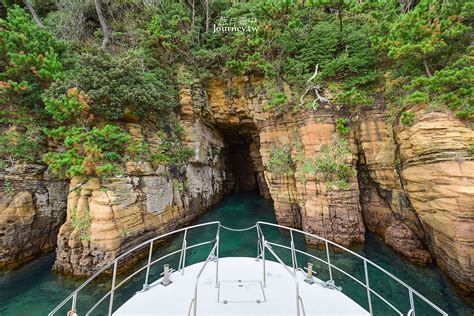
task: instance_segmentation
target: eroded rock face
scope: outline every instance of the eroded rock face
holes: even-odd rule
[[[429,246],[439,266],[445,270],[457,283],[474,292],[474,224],[474,161],[468,152],[469,145],[474,142],[474,132],[457,119],[446,113],[435,112],[425,114],[421,108],[418,113],[418,120],[412,127],[408,127],[397,133],[403,167],[401,175],[404,182],[404,188],[408,195],[412,204],[418,215],[429,240]]]
[[[0,175],[0,267],[13,267],[54,248],[56,244],[56,238],[59,228],[66,216],[67,182],[51,178],[46,174],[44,166],[28,164],[18,164],[5,170]]]
[[[397,152],[397,145],[393,129],[383,117],[384,100],[379,98],[373,107],[363,109],[360,115],[360,120],[357,135],[359,146],[359,180],[361,188],[361,204],[364,221],[368,229],[382,236],[389,245],[409,259],[416,262],[428,262],[429,254],[426,250],[426,242],[425,233],[415,210],[411,204],[408,196],[404,189],[399,172],[400,162]],[[398,234],[404,238],[396,240],[392,237]],[[395,231],[400,228],[400,233]]]
[[[93,179],[81,184],[78,190],[73,189],[81,183],[82,179],[76,178],[71,181],[71,191],[68,197],[68,214],[66,223],[61,227],[58,238],[57,258],[54,266],[54,270],[77,275],[89,275],[111,261],[119,254],[134,246],[140,242],[179,226],[185,218],[184,210],[173,205],[174,193],[172,186],[172,182],[161,176],[153,175],[144,176],[126,176],[118,178]]]
[[[326,110],[304,113],[296,117],[289,115],[280,117],[263,110],[268,100],[261,82],[258,78],[247,77],[236,79],[230,83],[211,81],[206,92],[209,102],[209,116],[219,129],[238,129],[244,134],[250,125],[255,127],[249,133],[259,151],[262,164],[254,163],[263,176],[259,182],[264,184],[259,187],[269,187],[259,190],[272,198],[278,223],[288,226],[302,228],[306,231],[318,234],[345,245],[363,241],[365,231],[360,210],[358,182],[355,176],[351,178],[347,190],[338,190],[313,175],[305,175],[305,182],[300,182],[300,175],[292,173],[277,173],[269,171],[270,148],[275,145],[293,148],[291,155],[294,161],[298,153],[295,149],[296,144],[302,144],[299,150],[309,157],[318,156],[322,145],[331,143],[335,133],[336,114]],[[239,92],[229,98],[226,92],[232,87]],[[349,155],[347,162],[355,162],[355,155]],[[286,90],[290,99],[292,98],[291,92]]]
[[[386,244],[399,251],[406,257],[410,259],[415,262],[419,263],[426,264],[431,262],[431,257],[430,253],[426,250],[424,250],[420,242],[413,232],[407,225],[400,221],[396,221],[387,228],[385,232],[384,237]]]
[[[127,173],[123,177],[92,179],[84,183],[79,179],[73,179],[70,185],[71,191],[68,197],[67,220],[60,230],[58,237],[57,257],[53,269],[65,273],[79,275],[90,275],[109,263],[120,254],[150,238],[176,229],[189,222],[213,206],[232,190],[235,182],[233,174],[229,171],[228,152],[222,135],[211,126],[204,124],[191,113],[183,113],[183,127],[185,131],[184,143],[189,147],[194,149],[194,156],[190,158],[188,163],[179,170],[170,170],[160,165],[156,170],[147,162],[127,164]],[[146,137],[148,142],[159,144],[159,139],[149,139],[152,135],[144,135],[140,127],[130,123],[127,127],[133,136],[139,138]],[[181,98],[184,112],[190,101],[189,95],[184,89]]]
[[[474,162],[468,152],[468,146],[474,142],[474,132],[449,114],[437,112],[426,113],[423,106],[413,109],[417,114],[418,119],[412,127],[397,126],[393,128],[382,119],[383,100],[378,100],[376,106],[362,112],[358,132],[359,149],[361,154],[360,165],[361,204],[365,223],[369,229],[381,235],[389,245],[413,261],[422,263],[429,262],[427,250],[442,269],[448,273],[459,285],[470,291],[474,289],[473,281],[474,233],[472,224],[474,215]]]
[[[265,175],[274,203],[278,221],[284,225],[301,228],[305,231],[319,235],[344,245],[360,242],[364,241],[364,229],[359,202],[359,191],[356,176],[350,178],[348,187],[344,189],[339,189],[326,182],[312,173],[302,174],[297,170],[295,174],[276,174],[267,169]],[[305,113],[293,122],[268,121],[261,129],[261,150],[264,165],[268,165],[270,157],[270,148],[274,145],[288,145],[293,144],[294,149],[299,146],[298,150],[293,149],[292,156],[296,162],[296,156],[302,154],[309,158],[319,156],[322,145],[330,145],[335,134],[335,118],[334,114],[315,113],[311,114]],[[349,155],[345,160],[355,163],[355,156]]]

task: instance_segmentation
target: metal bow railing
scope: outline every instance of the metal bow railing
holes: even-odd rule
[[[368,265],[369,265],[377,269],[407,289],[410,308],[406,315],[416,315],[416,308],[414,304],[414,296],[416,296],[442,315],[444,316],[448,316],[448,314],[426,298],[395,276],[378,265],[358,254],[338,244],[319,236],[295,229],[272,223],[262,222],[256,222],[261,232],[261,226],[270,226],[289,231],[291,238],[291,243],[290,247],[276,243],[266,242],[270,245],[286,249],[292,252],[292,261],[295,268],[295,261],[296,261],[294,253],[300,254],[321,262],[327,265],[329,272],[330,282],[334,284],[332,269],[335,269],[347,276],[362,286],[366,288],[369,311],[370,315],[375,315],[372,306],[372,294],[376,296],[399,315],[403,316],[404,314],[380,294],[370,287],[369,278]],[[346,271],[340,268],[331,263],[329,245],[334,246],[343,251],[362,260],[364,264],[364,268],[365,284]],[[316,239],[325,244],[326,254],[326,260],[301,250],[295,249],[294,244],[293,233],[298,233],[310,238]],[[298,268],[296,262],[296,269]]]
[[[210,244],[212,248],[196,276],[193,298],[190,303],[189,314],[197,315],[198,289],[199,279],[209,261],[216,260],[216,287],[218,287],[219,275],[219,248],[221,228],[235,232],[241,232],[256,229],[257,239],[257,257],[262,260],[262,282],[264,289],[266,285],[266,259],[265,255],[267,251],[282,265],[295,281],[295,291],[296,315],[305,314],[303,302],[299,292],[299,286],[297,272],[305,273],[297,263],[297,254],[321,262],[327,266],[329,274],[329,280],[325,283],[335,288],[333,276],[333,268],[350,278],[365,288],[367,295],[368,311],[371,315],[375,315],[372,304],[372,294],[378,298],[399,315],[403,316],[404,314],[379,293],[370,287],[368,266],[373,267],[400,284],[407,289],[410,308],[405,315],[416,315],[416,308],[414,302],[414,296],[420,299],[442,315],[449,315],[434,304],[398,278],[378,265],[356,253],[325,238],[299,230],[272,223],[258,222],[253,226],[241,229],[230,228],[222,225],[217,221],[187,227],[155,237],[131,249],[120,255],[110,263],[99,270],[68,296],[54,309],[48,315],[53,316],[69,303],[72,303],[67,315],[78,315],[77,306],[78,297],[82,289],[108,270],[112,270],[112,277],[110,290],[104,295],[88,310],[82,314],[90,315],[108,298],[108,306],[107,315],[112,315],[114,308],[114,297],[116,291],[140,272],[145,271],[145,281],[143,285],[143,291],[147,290],[152,282],[149,281],[150,271],[153,266],[179,253],[179,260],[177,271],[184,275],[186,263],[186,254],[188,250]],[[331,263],[329,244],[363,261],[365,282],[360,281],[349,272]],[[119,264],[138,252],[146,251],[148,247],[148,257],[146,265],[133,272],[117,284],[117,275],[119,271]],[[295,247],[294,234],[300,234],[307,239],[316,239],[325,245],[326,258],[324,259]],[[154,245],[160,241],[178,234],[184,232],[181,248],[153,260]],[[187,239],[190,230],[206,227],[216,225],[216,233],[213,239],[188,246]],[[262,227],[272,227],[288,231],[290,236],[290,246],[268,241],[265,237]],[[290,251],[292,265],[290,269],[276,253],[273,247]]]

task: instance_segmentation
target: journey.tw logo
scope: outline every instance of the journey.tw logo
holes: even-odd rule
[[[213,33],[221,32],[219,33],[236,32],[258,32],[257,22],[256,18],[245,17],[233,18],[221,16],[217,21],[217,23],[213,24]]]

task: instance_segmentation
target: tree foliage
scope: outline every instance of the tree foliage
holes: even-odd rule
[[[13,102],[32,107],[37,106],[44,88],[47,87],[54,81],[62,78],[63,74],[63,65],[61,61],[61,57],[65,51],[67,45],[62,41],[58,40],[53,37],[51,33],[44,29],[39,28],[32,20],[30,15],[23,9],[16,5],[9,10],[5,20],[0,19],[0,94],[0,102]]]
[[[106,52],[98,52],[94,54],[86,53],[77,57],[77,65],[65,80],[58,81],[47,92],[47,98],[63,98],[68,89],[76,87],[87,95],[90,102],[91,113],[97,116],[112,120],[122,119],[126,114],[136,116],[141,118],[155,114],[159,114],[173,108],[177,105],[177,93],[163,70],[159,68],[147,70],[142,56],[133,51],[123,55],[114,56]]]
[[[129,159],[129,147],[132,141],[131,135],[116,125],[106,125],[102,128],[95,127],[91,129],[80,127],[67,128],[63,126],[58,128],[46,131],[47,135],[52,138],[58,140],[62,140],[66,148],[65,152],[51,152],[44,155],[43,158],[44,162],[48,164],[52,171],[62,176],[68,177],[79,176],[109,176],[121,172],[122,164]]]
[[[141,0],[100,0],[103,18],[99,20],[93,1],[61,0],[36,3],[35,9],[46,28],[40,28],[26,10],[15,4],[20,1],[4,1],[8,6],[6,18],[0,21],[0,113],[15,112],[33,118],[28,121],[4,114],[1,121],[8,128],[15,126],[26,127],[26,132],[1,134],[0,155],[4,165],[37,159],[41,155],[40,144],[45,136],[57,146],[43,157],[52,170],[64,176],[118,174],[128,160],[144,160],[177,167],[193,154],[182,143],[182,131],[176,119],[179,84],[205,86],[208,75],[223,77],[247,74],[262,78],[268,101],[265,109],[279,114],[317,107],[314,102],[330,101],[350,113],[372,104],[376,93],[384,92],[396,122],[408,126],[416,123],[416,114],[409,108],[420,103],[429,111],[452,111],[462,120],[474,120],[473,100],[472,27],[474,7],[471,1],[420,1],[282,0],[229,1]],[[301,164],[321,174],[332,173],[326,181],[343,186],[352,169],[345,162],[336,160],[345,155],[346,145],[343,140],[322,149],[319,159]],[[295,172],[289,149],[277,147],[271,149],[269,168],[278,173]],[[133,138],[125,123],[140,122],[149,132],[160,135],[161,145],[150,146],[147,139]],[[341,118],[335,123],[340,139],[349,134],[348,120]],[[110,33],[107,49],[99,49],[104,35],[104,20]],[[184,72],[187,80],[180,82],[174,78]],[[231,88],[227,96],[231,101],[235,94]],[[38,132],[46,125],[45,134]]]

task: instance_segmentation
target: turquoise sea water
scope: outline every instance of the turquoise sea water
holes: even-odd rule
[[[33,261],[18,269],[11,271],[0,272],[0,315],[45,315],[83,282],[51,272],[51,267],[54,261],[54,252]],[[408,263],[388,247],[375,235],[367,233],[365,245],[352,249],[378,264],[398,277],[451,315],[473,315],[473,309],[455,292],[453,287],[436,267],[421,267]],[[224,225],[236,228],[251,226],[258,220],[274,223],[276,221],[271,201],[263,199],[253,192],[229,195],[215,208],[195,221],[201,223],[219,220]],[[220,256],[256,256],[256,230],[236,233],[223,230],[221,234]],[[407,291],[401,286],[373,268],[369,268],[369,279],[371,287],[406,314],[409,304]],[[107,292],[110,286],[110,278],[104,278],[87,286],[78,296],[78,311],[81,316],[103,295]],[[367,308],[367,296],[365,288],[333,269],[333,275],[337,285],[341,286],[343,291],[362,306]],[[362,261],[331,249],[331,263],[356,276],[360,281],[365,281],[363,265]],[[144,281],[144,273],[140,273],[116,292],[114,308],[116,308],[141,288]],[[215,226],[200,229],[190,230],[187,237],[188,245],[211,239],[215,232]],[[264,233],[267,240],[289,245],[290,238],[287,232],[265,226]],[[155,251],[154,259],[172,251],[180,249],[183,236],[180,234]],[[210,249],[209,245],[187,251],[186,265],[204,260]],[[168,263],[176,269],[180,255],[176,255],[150,269],[150,281],[157,280],[163,263]],[[325,250],[312,247],[308,247],[301,236],[295,235],[296,247],[310,252],[321,258],[325,258]],[[394,315],[393,311],[389,309],[376,297],[372,296],[372,303],[376,315]],[[437,314],[419,300],[415,299],[417,316]],[[319,278],[327,281],[329,273],[326,266],[312,259]],[[289,251],[273,248],[287,264],[291,264]],[[107,299],[92,315],[103,315],[108,305]],[[307,258],[299,254],[297,258],[300,266],[306,265]],[[69,304],[56,315],[65,315]],[[138,263],[137,267],[143,266],[145,259]],[[267,258],[272,259],[268,252]]]

